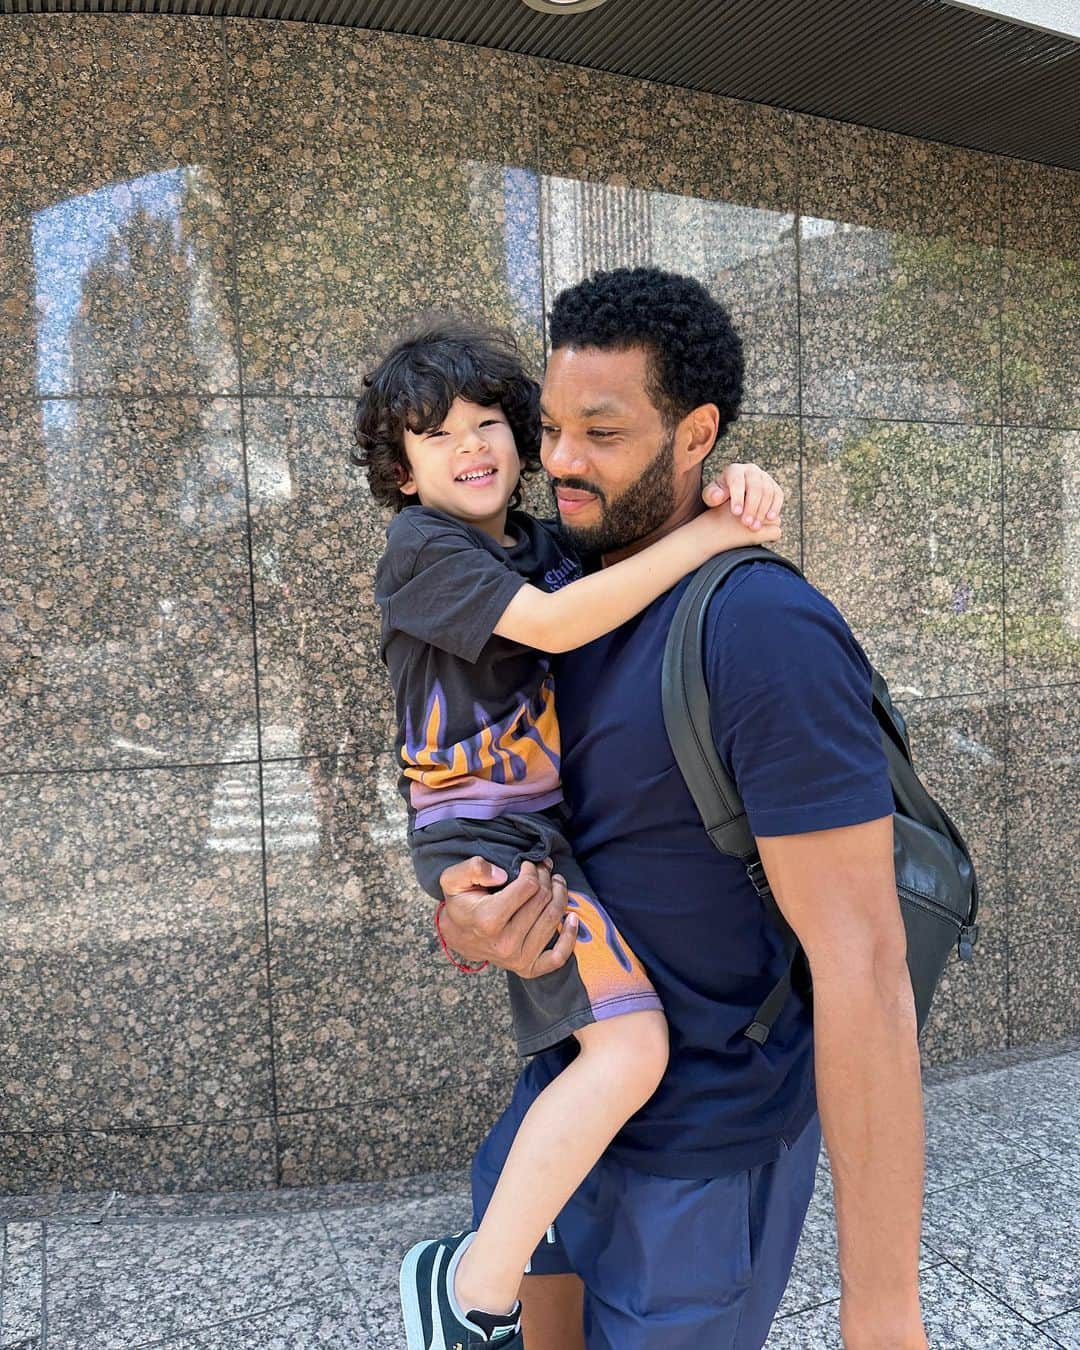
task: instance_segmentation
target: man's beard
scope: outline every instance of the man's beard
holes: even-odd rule
[[[571,489],[595,493],[600,507],[601,517],[597,525],[577,526],[560,519],[561,532],[581,557],[594,557],[622,549],[653,533],[671,516],[675,503],[675,480],[673,458],[675,434],[673,429],[654,457],[634,482],[609,504],[605,493],[596,484],[584,479],[566,477],[551,481],[553,499],[556,484]]]

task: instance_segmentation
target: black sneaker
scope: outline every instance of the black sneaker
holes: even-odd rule
[[[496,1346],[500,1350],[523,1350],[524,1343],[520,1327],[520,1304],[516,1304],[512,1314],[502,1316],[473,1311],[464,1314],[458,1309],[452,1294],[455,1272],[461,1256],[475,1235],[471,1232],[462,1232],[445,1238],[417,1243],[406,1255],[400,1271],[400,1292],[408,1350],[476,1350],[480,1347]]]

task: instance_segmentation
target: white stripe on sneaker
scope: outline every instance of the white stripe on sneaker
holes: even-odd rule
[[[446,1254],[446,1248],[440,1245],[432,1270],[430,1290],[433,1317],[432,1338],[426,1350],[448,1350],[443,1332],[440,1299],[441,1283],[440,1278],[442,1267]]]

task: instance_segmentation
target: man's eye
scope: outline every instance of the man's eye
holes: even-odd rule
[[[593,439],[606,439],[611,438],[617,434],[612,431],[596,429],[590,429],[588,433]]]

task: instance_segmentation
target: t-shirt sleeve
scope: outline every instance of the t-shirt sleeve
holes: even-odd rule
[[[470,662],[476,661],[511,599],[525,582],[525,578],[470,537],[467,529],[455,529],[453,523],[413,523],[404,512],[389,527],[387,549],[377,571],[374,590],[388,626]]]
[[[843,617],[830,601],[800,578],[775,566],[762,566],[734,575],[716,596],[706,629],[707,678],[714,742],[721,759],[739,790],[755,837],[801,833],[861,823],[893,813],[894,801],[878,725],[872,710],[871,666]]]

